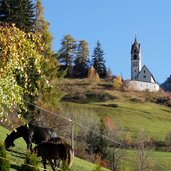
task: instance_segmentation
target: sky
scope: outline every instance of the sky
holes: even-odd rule
[[[104,56],[106,67],[111,69],[113,75],[122,75],[123,79],[131,79],[131,58],[130,51],[136,35],[138,41],[141,45],[142,66],[145,64],[159,84],[163,83],[171,74],[170,66],[171,64],[171,0],[41,0],[44,7],[44,17],[49,23],[49,30],[53,37],[53,50],[56,52],[61,48],[61,41],[65,35],[69,34],[78,41],[85,40],[89,43],[90,57],[90,61],[98,39],[100,42],[105,54]]]

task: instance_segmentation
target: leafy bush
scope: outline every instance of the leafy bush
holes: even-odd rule
[[[38,167],[39,160],[37,156],[34,154],[30,154],[32,153],[28,152],[27,151],[25,160],[24,164],[21,165],[21,171],[40,171],[40,169]]]
[[[96,165],[94,169],[91,171],[102,171],[102,167],[101,160],[100,156],[97,155],[96,157],[97,157],[96,161]]]
[[[10,169],[10,164],[8,160],[7,160],[3,158],[7,158],[6,154],[6,150],[4,144],[0,143],[0,170],[3,171],[9,171]]]

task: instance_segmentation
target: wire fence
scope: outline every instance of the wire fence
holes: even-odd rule
[[[115,144],[116,144],[123,148],[126,148],[124,143],[123,145],[123,143],[105,135],[102,135],[98,132],[94,130],[93,130],[89,127],[88,127],[84,124],[82,124],[72,118],[72,114],[70,118],[65,116],[63,116],[57,113],[50,111],[39,106],[29,102],[25,101],[27,103],[30,105],[34,106],[35,107],[40,110],[55,116],[65,120],[73,127],[78,126],[83,129],[89,131],[90,131],[99,136],[101,136],[107,140],[108,140],[114,143]],[[161,168],[165,170],[163,171],[167,171],[171,170],[171,169],[169,169],[162,164],[156,161],[157,160],[152,160],[153,162]],[[7,158],[0,157],[2,159],[7,160],[12,163],[16,163],[16,162]],[[73,142],[72,141],[74,141],[72,136],[74,135],[71,135],[71,144],[71,146]],[[73,132],[72,127],[71,130],[70,134],[74,133]],[[40,170],[42,170],[45,168],[39,167]],[[29,165],[28,166],[34,167],[35,166]],[[125,156],[124,158],[126,159]],[[28,164],[24,164],[26,165]]]

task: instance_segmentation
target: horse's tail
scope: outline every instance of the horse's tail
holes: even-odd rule
[[[71,148],[73,147],[69,148],[68,155],[68,168],[70,169],[73,163],[74,157],[74,150]]]

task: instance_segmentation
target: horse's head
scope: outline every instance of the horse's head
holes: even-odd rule
[[[14,141],[13,143],[13,139],[12,141],[10,135],[7,134],[7,136],[5,140],[5,148],[8,149],[12,146],[13,148],[15,146]]]

